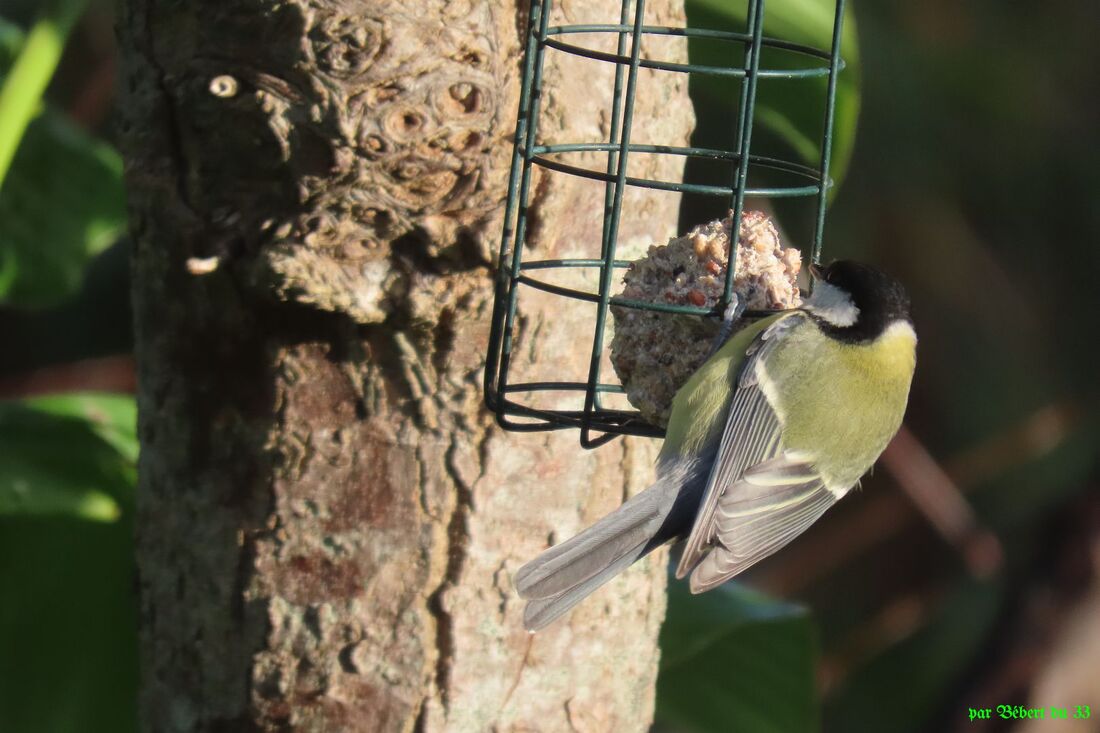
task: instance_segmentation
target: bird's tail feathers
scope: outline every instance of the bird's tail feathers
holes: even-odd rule
[[[641,557],[647,550],[648,540],[640,543],[589,578],[553,596],[531,600],[527,603],[524,613],[524,625],[527,630],[532,632],[540,630],[548,625],[570,610],[578,603]]]
[[[525,624],[530,631],[545,626],[644,554],[660,522],[660,507],[655,486],[632,498],[617,510],[572,538],[552,547],[519,569],[514,580],[518,595],[530,601],[525,616]]]

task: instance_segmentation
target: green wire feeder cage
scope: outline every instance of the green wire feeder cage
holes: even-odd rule
[[[736,263],[731,256],[726,263],[724,296],[718,307],[710,309],[688,305],[642,302],[612,296],[615,275],[631,264],[615,257],[625,187],[634,187],[720,198],[731,212],[733,243],[740,228],[745,196],[816,197],[816,220],[812,237],[811,262],[819,263],[826,208],[837,77],[844,65],[840,55],[844,0],[836,0],[831,47],[828,51],[763,36],[765,0],[748,0],[745,31],[644,25],[645,0],[623,0],[619,23],[549,26],[552,0],[531,0],[519,106],[504,223],[497,267],[495,302],[484,385],[486,403],[501,426],[509,430],[534,431],[579,427],[581,445],[592,449],[621,434],[661,436],[664,430],[646,421],[637,410],[609,407],[607,397],[625,392],[620,384],[607,382],[601,374],[605,327],[609,306],[705,317],[721,316],[732,295]],[[735,125],[730,131],[730,150],[630,143],[639,68],[738,79],[740,92]],[[520,295],[531,288],[596,305],[587,381],[509,381]],[[603,236],[592,236],[592,258],[525,261],[524,250],[528,231],[532,170],[536,166],[564,175],[604,182]],[[540,144],[539,126],[540,100],[544,97],[543,70],[547,49],[615,65],[608,140],[597,143]],[[758,82],[783,83],[812,77],[827,77],[818,167],[752,153],[752,130]],[[730,185],[705,185],[627,176],[628,158],[635,153],[677,156],[722,162],[730,172]],[[642,39],[646,36],[676,36],[728,43],[732,64],[727,66],[680,63],[642,58]],[[598,271],[598,287],[593,292],[549,283],[546,273],[559,268],[587,268]],[[760,169],[780,171],[800,185],[747,187],[750,171]],[[606,170],[594,170],[562,162],[561,154],[579,152],[607,153]],[[617,53],[604,52],[568,42],[579,34],[603,34],[617,37]],[[581,409],[554,409],[538,405],[537,395],[549,392],[572,393]],[[760,68],[762,50],[774,49],[802,62],[780,64],[797,68]]]

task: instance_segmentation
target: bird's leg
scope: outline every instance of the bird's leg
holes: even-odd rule
[[[719,332],[713,340],[707,359],[714,355],[725,343],[731,335],[735,324],[740,318],[746,309],[748,303],[742,301],[735,292],[731,296],[731,300],[724,312],[721,326]]]

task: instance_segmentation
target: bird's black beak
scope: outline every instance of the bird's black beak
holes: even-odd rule
[[[814,279],[820,280],[824,279],[823,270],[819,264],[811,262],[809,266],[809,270]]]

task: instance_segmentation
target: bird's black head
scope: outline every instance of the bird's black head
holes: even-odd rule
[[[854,322],[846,325],[830,322],[828,318],[817,317],[820,326],[832,335],[846,341],[865,341],[874,339],[893,323],[900,320],[911,322],[910,300],[903,286],[891,276],[871,266],[848,260],[838,260],[825,267],[811,269],[818,279],[848,295],[858,312]]]

